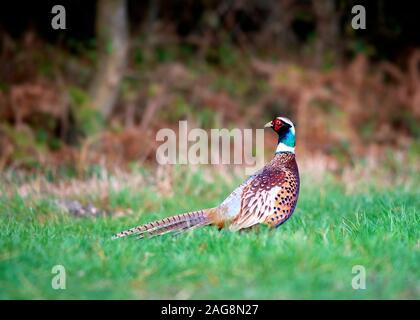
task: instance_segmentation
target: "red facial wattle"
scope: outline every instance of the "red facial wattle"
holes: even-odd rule
[[[280,120],[279,119],[275,119],[273,122],[273,127],[274,131],[278,131],[281,128],[282,124]]]

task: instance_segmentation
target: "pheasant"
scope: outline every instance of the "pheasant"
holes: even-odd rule
[[[121,232],[111,237],[114,239],[134,235],[140,239],[149,236],[162,235],[171,232],[182,232],[209,225],[216,225],[219,229],[227,228],[233,231],[250,228],[260,224],[264,224],[274,228],[279,226],[289,219],[294,211],[298,199],[300,182],[298,168],[295,157],[295,127],[289,119],[282,117],[277,117],[263,127],[271,127],[278,135],[278,143],[274,157],[260,170],[246,180],[238,187],[217,207],[180,214],[145,224]]]

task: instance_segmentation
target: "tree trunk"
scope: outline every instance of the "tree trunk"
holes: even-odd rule
[[[340,58],[340,45],[339,14],[336,9],[334,0],[313,0],[313,6],[316,18],[316,33],[315,56],[315,64],[320,68],[325,62],[334,63]]]
[[[288,49],[295,48],[297,44],[296,38],[292,30],[292,22],[295,12],[294,14],[293,6],[295,2],[294,0],[286,0],[280,1],[274,0],[276,1],[269,1],[270,9],[271,14],[269,16],[267,25],[268,25],[272,33],[275,37],[277,43],[279,47]]]
[[[119,91],[119,85],[124,73],[126,64],[129,39],[127,9],[127,5],[126,0],[97,0],[97,10],[96,27],[98,50],[97,70],[91,87],[92,99],[93,105],[107,118],[112,112],[117,100]]]

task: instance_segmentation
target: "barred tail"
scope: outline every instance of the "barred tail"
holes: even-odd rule
[[[211,224],[211,221],[209,213],[209,209],[205,209],[192,212],[180,214],[155,221],[145,224],[120,232],[112,237],[113,240],[119,238],[127,236],[137,236],[137,239],[141,239],[150,236],[156,236],[171,232],[176,232],[178,233],[197,228],[207,225]]]

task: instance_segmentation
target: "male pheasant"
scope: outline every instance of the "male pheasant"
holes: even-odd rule
[[[295,127],[289,119],[282,117],[277,117],[264,127],[271,127],[278,135],[278,143],[274,158],[255,174],[251,176],[237,188],[217,207],[180,214],[142,225],[123,231],[113,236],[113,239],[131,235],[135,235],[139,238],[164,234],[170,232],[181,232],[208,225],[215,225],[221,228],[226,227],[233,231],[249,228],[259,224],[265,224],[271,227],[278,227],[291,216],[297,204],[300,182],[298,168],[295,158]]]

